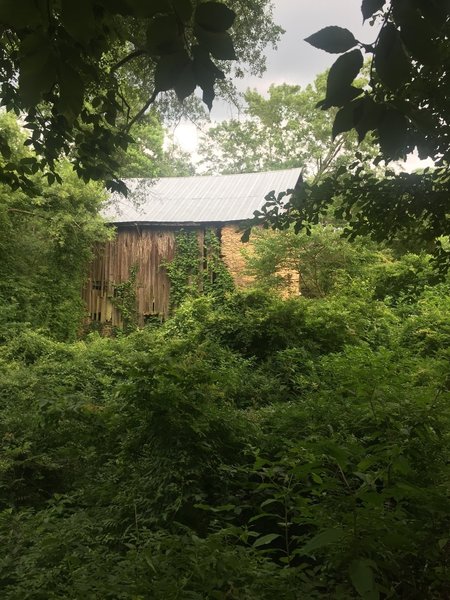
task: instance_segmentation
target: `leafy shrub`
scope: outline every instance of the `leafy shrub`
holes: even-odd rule
[[[448,463],[449,444],[448,291],[445,284],[423,289],[416,302],[392,304],[373,299],[373,287],[360,281],[326,298],[282,300],[274,294],[257,291],[232,293],[227,304],[206,296],[185,302],[169,322],[110,340],[93,334],[73,344],[57,342],[27,328],[0,346],[0,538],[5,541],[0,564],[0,589],[5,600],[62,598],[123,599],[229,598],[237,600],[318,598],[419,599],[444,600],[450,584],[448,550],[450,469]]]

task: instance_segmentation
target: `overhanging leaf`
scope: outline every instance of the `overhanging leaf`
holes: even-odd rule
[[[199,86],[206,92],[206,90],[211,91],[217,79],[224,79],[225,75],[214,63],[211,59],[208,51],[205,47],[196,45],[192,48],[193,62],[193,68],[196,81]]]
[[[300,554],[309,554],[324,547],[337,542],[343,537],[344,533],[343,529],[337,528],[330,528],[321,532],[315,536],[304,545],[298,552]]]
[[[188,61],[185,65],[181,72],[180,72],[175,84],[174,85],[174,89],[179,100],[182,101],[193,93],[196,87],[196,81],[193,69],[193,65],[191,61]]]
[[[336,115],[334,120],[332,132],[332,136],[333,140],[340,134],[346,132],[350,130],[354,127],[354,113],[355,107],[351,102],[339,110]]]
[[[176,13],[180,20],[184,23],[188,22],[192,15],[193,9],[192,5],[191,0],[173,0],[173,6]]]
[[[329,53],[342,53],[347,51],[354,47],[358,42],[352,33],[347,29],[336,26],[328,26],[305,39],[306,42],[319,49],[321,49]]]
[[[199,25],[196,25],[194,32],[201,45],[203,45],[211,54],[215,58],[221,60],[236,60],[236,56],[232,39],[230,35],[226,32],[216,33],[208,31]]]
[[[185,50],[176,53],[163,56],[159,59],[155,69],[155,91],[157,92],[170,90],[174,88],[177,82],[179,75],[190,61],[190,58]]]
[[[376,104],[370,96],[364,96],[364,97],[355,101],[354,122],[354,126],[358,134],[358,140],[360,144],[363,141],[368,132],[378,129],[384,115],[384,108],[380,105]]]
[[[146,47],[150,54],[158,56],[174,53],[182,49],[183,45],[181,37],[179,33],[177,20],[174,15],[158,15],[152,19],[147,29],[147,42]]]
[[[407,136],[408,122],[405,116],[400,112],[393,110],[386,110],[378,128],[378,133],[380,146],[382,153],[385,158],[394,159],[402,158],[405,153],[405,147]]]
[[[196,23],[209,32],[222,33],[228,30],[233,25],[236,15],[235,13],[224,4],[219,2],[206,2],[198,5],[195,15],[195,19]]]
[[[214,86],[206,86],[202,88],[203,90],[202,101],[207,105],[209,110],[211,111],[212,109],[213,103],[215,96]]]
[[[373,562],[366,559],[356,559],[350,564],[349,571],[350,578],[354,587],[363,600],[378,600],[379,596],[379,592],[376,588],[374,575],[372,566]]]
[[[362,0],[362,4],[361,9],[364,21],[371,17],[374,13],[382,9],[386,1],[387,0]]]
[[[17,0],[2,0],[0,3],[0,23],[5,25],[14,27],[20,29],[24,27],[32,27],[46,20],[46,2],[41,1],[36,3],[34,0],[22,0],[18,3]]]
[[[395,26],[391,23],[387,23],[381,30],[376,48],[374,63],[376,71],[384,84],[392,90],[396,90],[408,81],[410,73],[410,62],[404,49],[400,35]]]
[[[84,84],[82,79],[78,73],[69,65],[64,65],[60,70],[59,80],[60,96],[58,107],[59,111],[64,115],[70,124],[76,119],[82,109],[84,97]]]
[[[280,534],[268,534],[261,537],[257,538],[253,544],[253,547],[256,548],[261,546],[270,544],[271,542],[280,537],[281,537]]]
[[[74,3],[73,0],[61,0],[61,21],[65,29],[73,39],[85,45],[92,38],[95,33],[95,21],[91,0],[78,0]]]
[[[20,49],[22,56],[20,61],[19,82],[19,88],[20,94],[26,106],[32,106],[36,104],[41,100],[43,95],[51,89],[56,80],[56,71],[49,41],[47,37],[39,33],[35,33],[27,36],[23,39]]]
[[[164,13],[168,12],[172,9],[168,0],[127,0],[127,4],[131,7],[131,14],[136,17],[152,17],[159,13]],[[109,3],[109,0],[102,0],[107,4]],[[115,2],[118,0],[114,0]]]
[[[362,93],[362,90],[351,85],[363,65],[363,57],[361,51],[356,49],[339,57],[331,67],[328,76],[326,98],[321,104],[323,109],[333,106],[342,106]]]

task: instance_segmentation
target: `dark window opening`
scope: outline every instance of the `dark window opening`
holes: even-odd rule
[[[92,281],[92,289],[95,290],[102,290],[102,281],[98,280],[94,280],[96,281]]]
[[[162,314],[158,313],[153,313],[155,314],[144,314],[143,317],[143,321],[145,326],[157,326],[161,325],[164,320],[164,318]]]

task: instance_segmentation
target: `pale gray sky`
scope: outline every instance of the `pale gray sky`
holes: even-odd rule
[[[247,81],[246,87],[253,86],[260,88],[267,88],[270,83],[288,83],[304,85],[310,82],[333,63],[337,56],[319,50],[304,42],[304,38],[329,25],[336,25],[350,29],[359,40],[363,42],[373,41],[374,33],[372,28],[366,24],[363,28],[361,12],[361,0],[274,0],[274,19],[277,24],[281,25],[286,32],[282,38],[276,51],[268,50],[267,71],[262,80],[252,79]]]
[[[291,83],[303,86],[313,81],[315,76],[331,66],[337,56],[317,49],[304,42],[304,38],[329,25],[337,25],[350,29],[361,42],[372,42],[375,36],[373,29],[367,23],[363,28],[361,12],[361,0],[274,0],[274,21],[283,27],[286,33],[282,36],[276,52],[269,48],[267,52],[267,70],[262,79],[251,77],[238,82],[239,89],[243,91],[249,87],[257,88],[261,93],[265,93],[271,84]],[[182,124],[177,129],[175,136],[179,142],[186,150],[195,152],[197,144],[197,132],[192,124]],[[233,109],[217,102],[211,113],[211,120],[220,120],[232,117]]]

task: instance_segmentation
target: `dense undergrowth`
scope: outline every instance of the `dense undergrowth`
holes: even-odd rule
[[[52,340],[36,331],[24,329],[0,348],[1,387],[0,570],[1,597],[6,600],[72,600],[270,599],[361,598],[444,599],[450,596],[449,406],[450,370],[449,284],[413,286],[414,292],[405,294],[404,269],[373,281],[355,280],[323,298],[282,300],[267,291],[235,292],[223,304],[208,296],[185,302],[167,323],[110,340],[94,334],[72,344]]]

